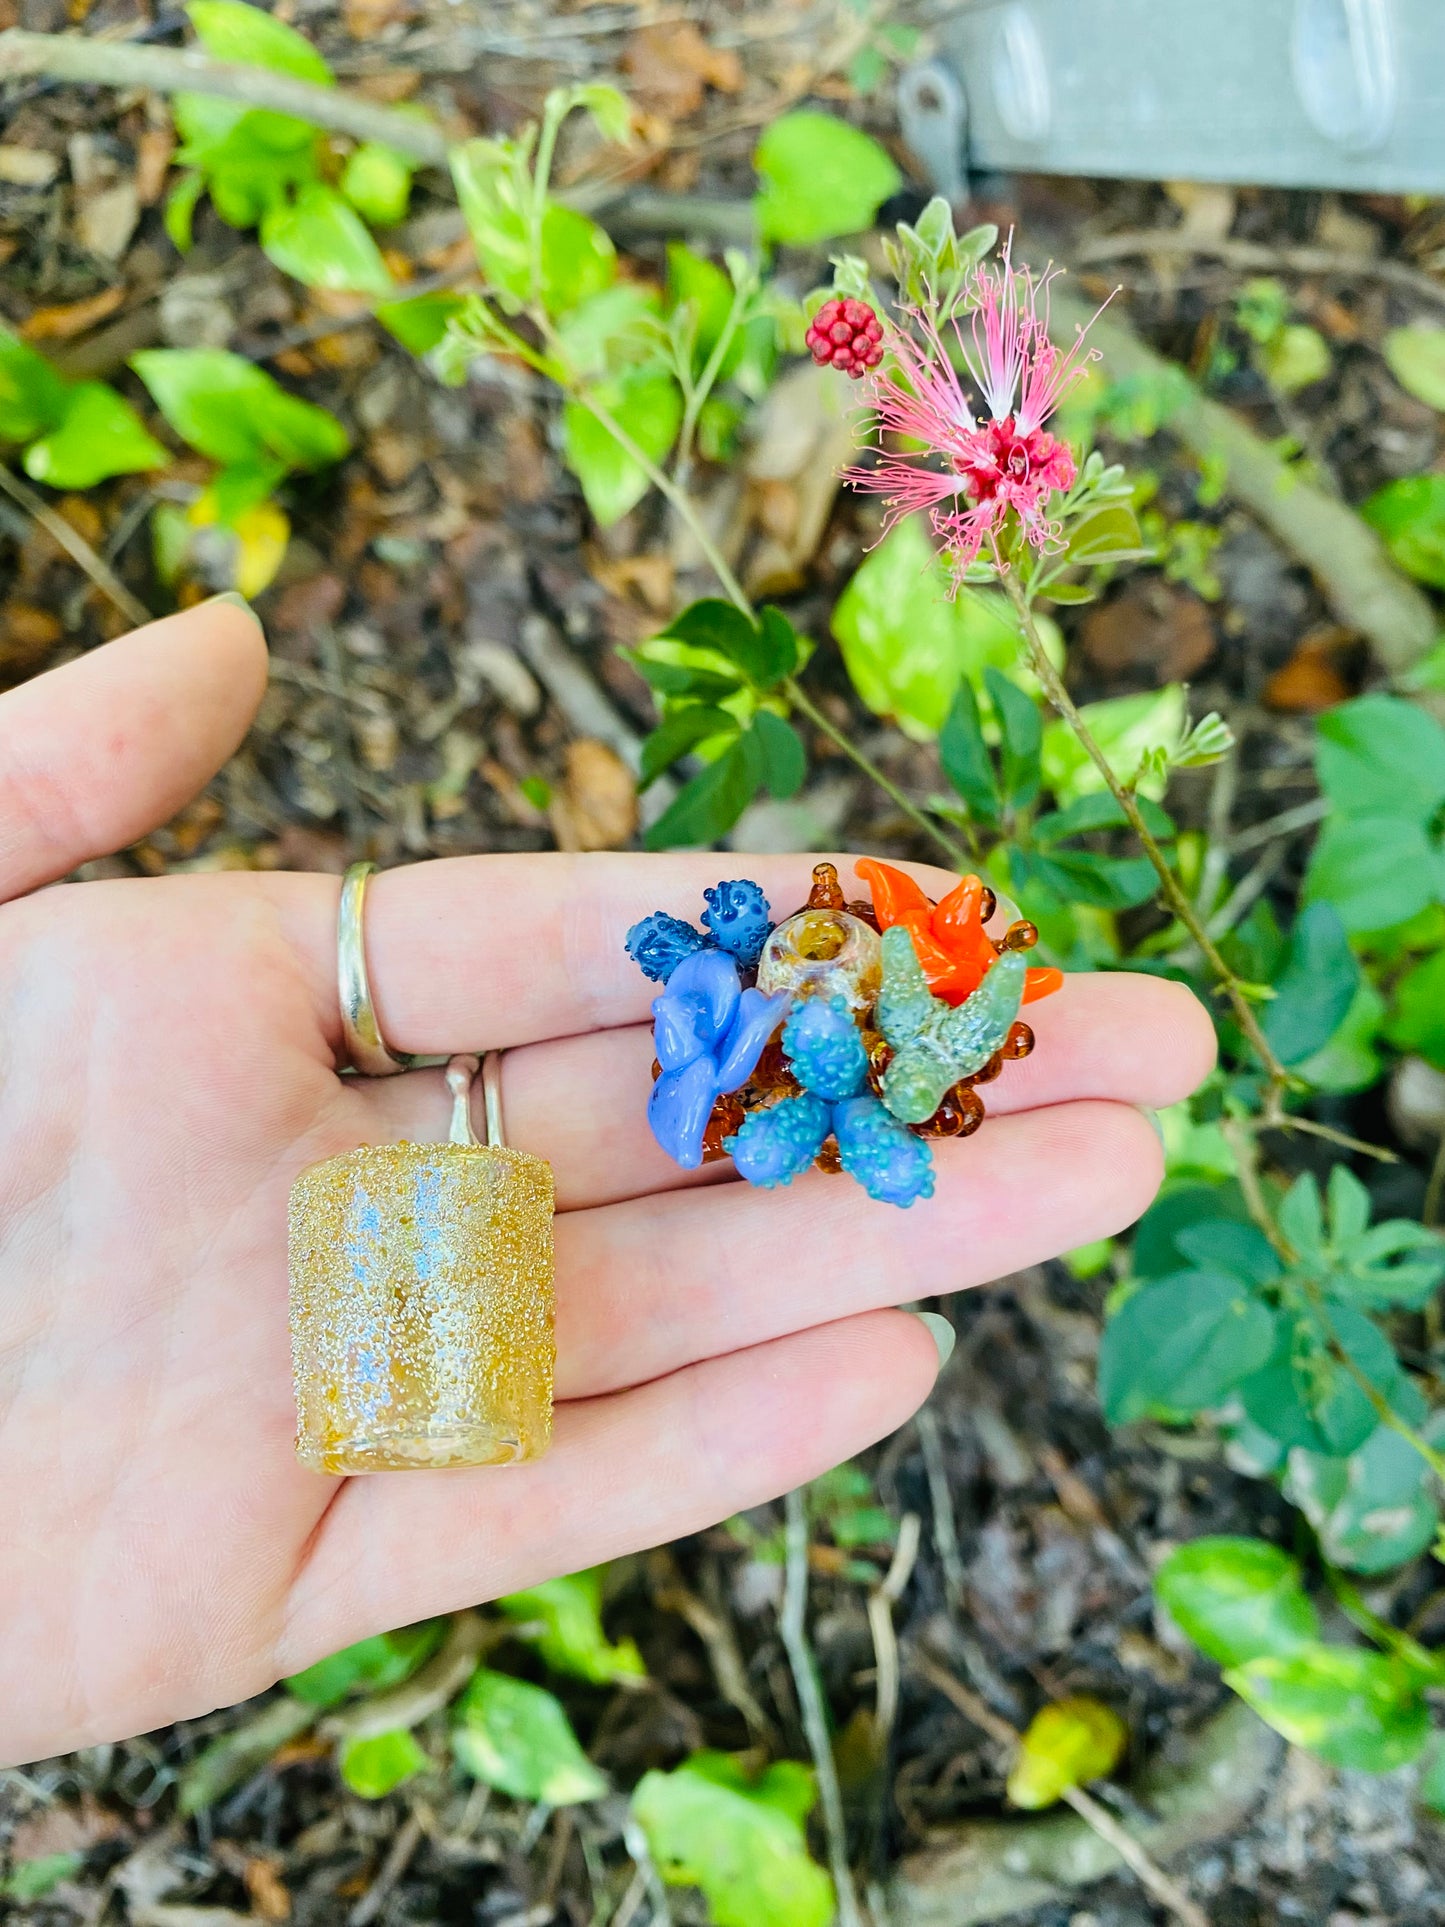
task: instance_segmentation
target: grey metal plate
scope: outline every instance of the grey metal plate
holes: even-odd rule
[[[963,83],[968,108],[970,156],[974,165],[1009,170],[1395,191],[1445,192],[1445,0],[968,0],[942,29],[941,51]]]

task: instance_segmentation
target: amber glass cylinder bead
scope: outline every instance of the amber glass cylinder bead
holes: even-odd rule
[[[553,1179],[546,1161],[507,1146],[407,1144],[361,1148],[308,1168],[293,1188],[290,1212],[291,1319],[300,1462],[315,1471],[336,1474],[420,1468],[498,1465],[537,1457],[550,1441],[554,1360]]]

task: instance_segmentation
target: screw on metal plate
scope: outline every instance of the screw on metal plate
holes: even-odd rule
[[[1296,89],[1307,117],[1320,134],[1348,152],[1367,152],[1384,144],[1395,119],[1398,85],[1393,16],[1389,0],[1296,0],[1292,22],[1291,61]]]
[[[913,64],[901,74],[898,85],[898,107],[900,127],[905,142],[921,162],[935,192],[958,204],[969,192],[965,164],[967,129],[967,108],[962,86],[953,71],[941,61],[932,60]]]

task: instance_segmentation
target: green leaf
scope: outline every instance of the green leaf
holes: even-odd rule
[[[1379,489],[1364,502],[1359,511],[1364,520],[1381,534],[1390,553],[1404,571],[1434,587],[1445,587],[1445,475],[1431,473],[1398,479]]]
[[[1128,1728],[1113,1709],[1095,1699],[1077,1695],[1046,1705],[1036,1714],[1021,1737],[1019,1751],[1007,1781],[1007,1795],[1014,1805],[1030,1811],[1054,1805],[1065,1792],[1108,1775],[1123,1756],[1128,1740]]]
[[[694,323],[692,370],[695,377],[701,374],[723,333],[734,306],[735,290],[729,276],[710,260],[677,241],[667,243],[667,305],[669,313],[689,305]],[[747,346],[743,329],[737,328],[724,354],[717,379],[726,379],[737,367]]]
[[[657,364],[659,347],[657,331],[658,293],[653,287],[624,281],[588,297],[561,319],[557,330],[563,358],[577,380],[592,382],[648,364]]]
[[[383,1798],[430,1764],[428,1757],[410,1730],[404,1728],[365,1738],[351,1738],[342,1743],[338,1763],[342,1780],[351,1791],[362,1798],[372,1800]]]
[[[560,1702],[544,1688],[480,1667],[456,1704],[451,1746],[458,1762],[469,1774],[513,1798],[564,1806],[598,1798],[607,1791],[608,1781],[584,1754]]]
[[[72,1878],[84,1866],[85,1856],[82,1852],[59,1852],[16,1862],[8,1875],[0,1878],[0,1897],[25,1905],[42,1900],[63,1882]]]
[[[63,416],[56,427],[28,447],[23,468],[32,479],[56,488],[85,489],[112,476],[163,467],[171,460],[167,450],[152,437],[131,405],[104,382],[88,381],[77,384],[66,392]]]
[[[998,820],[1001,804],[993,763],[983,736],[978,704],[971,682],[962,676],[939,733],[938,750],[942,772],[973,816],[990,825]]]
[[[1363,1444],[1378,1423],[1374,1407],[1351,1371],[1335,1358],[1313,1318],[1280,1318],[1278,1346],[1267,1363],[1238,1387],[1244,1411],[1251,1420],[1286,1447],[1299,1447],[1334,1456],[1346,1456]],[[1389,1341],[1368,1318],[1337,1301],[1329,1307],[1332,1330],[1360,1373],[1395,1407],[1411,1402],[1413,1389],[1405,1379]]]
[[[1105,790],[1081,796],[1065,808],[1039,817],[1033,825],[1033,842],[1040,847],[1048,847],[1068,837],[1107,829],[1124,828],[1128,820],[1112,794]],[[1158,804],[1141,796],[1136,802],[1146,826],[1157,841],[1168,842],[1176,836],[1175,823]]]
[[[924,517],[908,516],[866,556],[834,608],[830,621],[854,687],[867,708],[894,719],[915,740],[931,739],[944,724],[961,680],[966,676],[978,686],[988,665],[1003,671],[1032,695],[1037,691],[1032,677],[1021,668],[1022,638],[1009,605],[997,593],[965,591],[954,597],[947,572],[929,537]],[[1062,637],[1053,622],[1039,619],[1045,645],[1056,666],[1063,662]]]
[[[565,315],[609,288],[616,278],[617,264],[614,246],[605,231],[586,216],[557,202],[548,204],[542,223],[543,298],[548,311],[555,316]]]
[[[568,401],[563,410],[564,447],[567,463],[580,482],[590,511],[601,527],[611,526],[641,500],[651,486],[645,470],[580,401]],[[671,448],[682,418],[681,394],[671,376],[656,370],[640,370],[598,387],[594,396],[647,458],[659,463]]]
[[[404,220],[407,213],[415,164],[409,157],[392,148],[373,142],[366,142],[354,150],[348,158],[340,180],[340,191],[356,210],[373,226],[392,227]]]
[[[1013,867],[1022,887],[1031,882],[1040,883],[1062,902],[1090,905],[1105,909],[1123,909],[1149,900],[1158,890],[1158,878],[1148,858],[1115,858],[1060,849],[1046,856],[1020,850],[1012,852]]]
[[[1284,1658],[1319,1639],[1318,1617],[1302,1585],[1298,1562],[1277,1547],[1255,1538],[1218,1536],[1197,1539],[1177,1548],[1157,1570],[1154,1582],[1157,1597],[1175,1623],[1202,1652],[1224,1667],[1264,1657]]]
[[[1236,1278],[1223,1273],[1190,1270],[1145,1284],[1124,1300],[1106,1324],[1099,1356],[1099,1396],[1109,1423],[1119,1425],[1153,1414],[1193,1413],[1211,1407],[1270,1358],[1276,1338],[1276,1316]]]
[[[777,610],[771,612],[774,621],[765,626],[755,624],[731,603],[718,598],[706,598],[688,605],[662,633],[692,646],[715,650],[734,663],[749,681],[762,688],[771,688],[796,666],[797,650],[791,626]]]
[[[242,0],[191,0],[185,10],[206,52],[219,61],[268,68],[320,86],[333,85],[332,71],[316,48],[299,32],[260,7],[244,4]]]
[[[649,735],[642,744],[639,789],[645,789],[663,772],[700,743],[715,735],[736,730],[736,722],[726,711],[707,705],[692,705],[675,710]]]
[[[26,443],[54,428],[65,416],[68,398],[68,384],[44,357],[6,328],[0,327],[0,441]]]
[[[1249,1216],[1237,1187],[1208,1184],[1185,1184],[1166,1190],[1142,1217],[1134,1233],[1133,1269],[1136,1276],[1146,1279],[1163,1277],[1188,1265],[1189,1255],[1178,1242],[1179,1236],[1194,1227],[1219,1222],[1242,1222]]]
[[[239,355],[216,349],[148,350],[134,356],[131,363],[174,431],[196,451],[225,466],[258,468],[277,460],[289,468],[314,469],[339,461],[351,444],[341,424],[326,410],[291,395],[262,370]]]
[[[502,1612],[519,1624],[519,1635],[534,1644],[543,1661],[554,1670],[600,1684],[646,1676],[645,1663],[631,1638],[614,1644],[608,1640],[601,1619],[602,1570],[598,1568],[546,1581],[528,1590],[503,1597],[497,1602]]]
[[[1388,1040],[1401,1050],[1422,1055],[1438,1069],[1445,1069],[1445,950],[1437,950],[1407,970],[1394,986],[1393,1006],[1387,1027]]]
[[[1436,410],[1445,411],[1445,329],[1419,326],[1392,329],[1386,333],[1382,346],[1386,362],[1396,379],[1407,392]]]
[[[468,304],[466,296],[443,290],[379,304],[375,311],[377,320],[413,355],[420,357],[429,353],[440,344],[452,321],[465,312]]]
[[[734,826],[756,793],[761,777],[758,758],[759,744],[751,732],[741,735],[724,753],[684,786],[665,812],[646,830],[645,843],[649,850],[708,845],[717,842]]]
[[[760,709],[754,719],[751,732],[757,743],[763,783],[775,799],[785,800],[797,794],[806,777],[806,752],[803,742],[792,725],[769,710]]]
[[[1384,694],[1371,694],[1336,707],[1319,717],[1317,726],[1316,767],[1320,785],[1335,811],[1344,816],[1395,816],[1427,824],[1445,802],[1445,728],[1416,703]]]
[[[1211,1219],[1176,1231],[1174,1242],[1177,1248],[1200,1269],[1222,1272],[1250,1286],[1266,1285],[1281,1276],[1281,1260],[1262,1233],[1252,1224],[1220,1219]]]
[[[1069,530],[1066,552],[1068,563],[1092,567],[1137,556],[1145,552],[1144,540],[1134,509],[1126,502],[1111,502],[1102,505],[1081,517]]]
[[[430,1620],[389,1633],[373,1636],[343,1649],[283,1681],[291,1695],[311,1706],[327,1710],[357,1691],[380,1692],[402,1683],[437,1649],[445,1633],[445,1621]]]
[[[1284,327],[1275,339],[1262,349],[1258,359],[1263,372],[1272,386],[1284,395],[1291,395],[1327,377],[1333,364],[1329,344],[1317,330],[1307,324],[1293,323]]]
[[[1410,919],[1445,896],[1445,859],[1422,825],[1400,814],[1350,817],[1326,823],[1312,853],[1305,884],[1307,899],[1332,903],[1348,932],[1361,933],[1383,930]]]
[[[738,693],[744,685],[735,677],[701,668],[691,663],[657,658],[641,650],[621,650],[622,654],[654,690],[665,697],[690,698],[710,704]]]
[[[1187,698],[1182,684],[1169,684],[1160,689],[1084,705],[1081,713],[1111,769],[1125,784],[1133,782],[1151,752],[1171,750],[1181,739],[1187,715]],[[1048,725],[1043,735],[1042,762],[1044,784],[1062,806],[1107,787],[1103,777],[1066,722],[1059,720]],[[1166,779],[1163,774],[1152,773],[1140,779],[1140,788],[1147,794],[1162,795]]]
[[[815,1797],[810,1774],[793,1762],[778,1762],[754,1780],[725,1756],[698,1755],[670,1774],[653,1770],[644,1775],[632,1797],[632,1810],[665,1882],[701,1888],[716,1927],[830,1927],[836,1902],[831,1880],[809,1857],[803,1823]]]
[[[206,187],[205,177],[200,171],[192,170],[181,174],[166,199],[163,211],[163,223],[167,236],[180,254],[188,253],[193,243],[193,226],[195,209]]]
[[[626,96],[614,86],[600,82],[577,83],[567,90],[569,108],[580,109],[590,115],[603,139],[611,143],[624,146],[630,145],[632,140],[632,111]]]
[[[1304,1260],[1318,1260],[1323,1254],[1325,1243],[1325,1229],[1323,1205],[1317,1180],[1312,1172],[1304,1172],[1294,1181],[1281,1203],[1278,1213],[1279,1228],[1285,1239]]]
[[[293,205],[273,207],[263,217],[259,233],[262,249],[275,266],[306,284],[330,290],[385,296],[395,287],[376,244],[359,215],[337,191],[318,182],[301,190]]]
[[[1297,1448],[1289,1454],[1284,1496],[1300,1508],[1318,1535],[1323,1555],[1336,1566],[1368,1574],[1384,1572],[1414,1559],[1434,1541],[1439,1517],[1428,1469],[1412,1445],[1382,1424],[1348,1457],[1325,1456]]]
[[[755,151],[754,164],[763,184],[754,202],[759,234],[764,240],[804,246],[870,227],[880,205],[902,187],[902,175],[886,151],[869,136],[833,116],[803,109],[782,116],[768,125]]]
[[[1417,1757],[1428,1735],[1428,1716],[1418,1675],[1397,1659],[1359,1649],[1315,1643],[1287,1656],[1257,1658],[1224,1673],[1225,1681],[1275,1730],[1330,1764],[1376,1773],[1387,1772]]]
[[[1386,1002],[1368,978],[1362,976],[1351,1005],[1339,1028],[1323,1047],[1293,1068],[1313,1089],[1332,1094],[1345,1094],[1363,1090],[1377,1082],[1383,1072],[1383,1060],[1375,1047],[1386,1013]]]
[[[1027,808],[1037,797],[1040,785],[1040,749],[1042,738],[1042,722],[1036,702],[993,666],[985,668],[985,685],[999,720],[1001,732],[1001,773],[1003,793],[1009,806],[1017,810]]]
[[[1292,931],[1288,959],[1274,986],[1276,995],[1263,1012],[1263,1032],[1282,1063],[1291,1067],[1323,1047],[1347,1015],[1361,980],[1361,972],[1340,917],[1331,903],[1320,901],[1302,910]]]
[[[529,214],[531,178],[525,151],[514,142],[475,138],[450,148],[449,160],[460,206],[480,264],[489,285],[506,296],[513,307],[526,302],[530,291]]]

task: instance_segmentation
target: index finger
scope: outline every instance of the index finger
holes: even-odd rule
[[[497,1049],[644,1021],[657,990],[626,954],[623,943],[630,925],[657,909],[696,924],[704,907],[702,892],[722,878],[748,877],[761,885],[777,921],[803,906],[816,862],[833,861],[847,896],[866,896],[849,856],[745,856],[727,851],[656,854],[505,854],[441,859],[380,873],[371,880],[366,899],[365,940],[371,986],[382,1034],[393,1052],[424,1054]],[[281,907],[292,937],[314,980],[318,1018],[334,1047],[341,1039],[336,983],[336,918],[339,884],[277,874],[255,880]],[[944,893],[955,879],[928,865],[903,866],[935,897]]]

